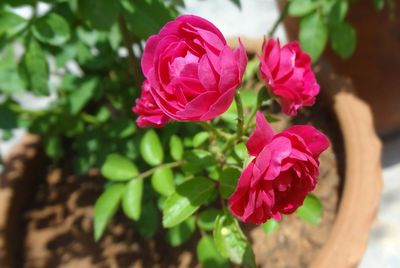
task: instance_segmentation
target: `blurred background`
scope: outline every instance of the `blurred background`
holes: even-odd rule
[[[352,78],[355,89],[360,97],[370,104],[375,118],[375,126],[384,144],[382,161],[384,182],[380,208],[372,230],[367,250],[359,267],[363,268],[384,267],[399,267],[400,261],[400,132],[400,14],[398,5],[393,11],[376,11],[371,1],[358,0],[350,11],[348,17],[357,32],[357,47],[354,54],[348,60],[343,60],[336,56],[328,49],[323,57],[329,58],[337,72]],[[185,7],[181,12],[199,15],[213,22],[228,37],[235,37],[262,38],[279,14],[279,8],[275,0],[241,0],[241,9],[231,1],[225,0],[185,0]],[[15,93],[13,98],[27,108],[40,110],[50,104],[56,96],[54,94],[47,97],[35,97],[31,94],[21,93]],[[25,133],[25,129],[16,129],[11,132],[12,137],[7,141],[0,141],[0,151],[2,156],[6,156],[12,146],[16,144]],[[283,43],[292,38],[291,33],[296,31],[289,27],[289,34],[281,24],[277,31],[277,35]],[[27,18],[32,15],[32,10],[26,7],[14,9],[21,16]],[[44,13],[48,8],[47,3],[39,3],[39,13]],[[16,47],[16,54],[23,53]],[[0,101],[4,97],[0,94]],[[49,79],[57,79],[56,76]],[[76,68],[71,64],[72,69]]]

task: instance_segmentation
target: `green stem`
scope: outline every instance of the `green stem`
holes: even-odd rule
[[[251,111],[246,122],[245,123],[244,128],[244,132],[247,133],[248,129],[256,114],[258,110],[259,110],[266,95],[268,96],[269,92],[267,88],[266,87],[262,87],[259,91],[257,97],[257,101],[255,106]]]
[[[289,5],[290,0],[289,2],[288,0],[283,8],[282,13],[281,11],[280,15],[269,32],[268,33],[268,37],[272,37],[275,33],[279,25],[283,20],[287,14]]]
[[[242,140],[243,132],[244,117],[242,101],[240,96],[240,92],[238,89],[235,94],[235,100],[237,108],[237,112],[238,116],[237,121],[237,140],[240,141]]]
[[[172,168],[177,167],[182,165],[187,161],[181,160],[177,161],[164,164],[158,166],[148,170],[142,173],[140,173],[137,177],[136,175],[134,179],[143,179],[152,175],[157,169],[162,168]]]
[[[133,52],[133,43],[134,43],[132,39],[125,20],[123,16],[121,15],[118,20],[119,26],[123,39],[125,46],[128,51],[129,69],[133,78],[132,78],[135,86],[136,86],[139,90],[141,86],[142,76],[140,69],[139,59],[137,58]]]
[[[217,128],[216,128],[209,123],[207,122],[198,122],[200,126],[204,128],[206,130],[210,132],[216,137],[218,137],[226,141],[227,140],[231,138],[231,135]]]

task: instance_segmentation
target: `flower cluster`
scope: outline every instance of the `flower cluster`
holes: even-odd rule
[[[137,100],[133,111],[139,115],[137,122],[139,127],[161,127],[173,120],[180,121],[206,121],[214,119],[226,111],[232,103],[237,89],[240,85],[247,63],[247,58],[244,47],[240,42],[237,49],[230,48],[221,32],[211,23],[204,19],[193,15],[184,15],[166,24],[157,35],[151,36],[147,41],[142,60],[142,69],[146,79],[142,86],[142,96]],[[302,204],[307,194],[315,188],[319,171],[318,157],[329,145],[329,141],[321,132],[310,126],[293,126],[280,133],[274,133],[262,114],[258,112],[256,118],[256,128],[246,144],[249,153],[253,158],[240,176],[236,190],[228,200],[232,213],[245,222],[260,224],[271,218],[280,219],[282,214],[292,213]],[[296,41],[281,47],[279,41],[271,38],[263,44],[260,60],[260,72],[269,90],[278,100],[281,105],[283,113],[294,116],[301,107],[313,105],[320,88],[312,71],[310,57],[302,50]]]

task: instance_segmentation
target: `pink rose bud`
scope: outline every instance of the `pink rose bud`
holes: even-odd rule
[[[289,214],[294,212],[303,202],[308,193],[312,191],[316,186],[319,173],[319,163],[318,158],[321,153],[330,146],[326,136],[311,126],[293,126],[278,134],[274,133],[262,114],[258,111],[256,121],[256,128],[246,144],[249,154],[255,157],[242,173],[235,191],[229,199],[230,209],[234,215],[244,222],[251,222],[257,224],[262,224],[272,217],[277,220],[281,220],[281,214]]]
[[[150,92],[150,83],[146,80],[142,85],[142,94],[140,99],[136,99],[136,104],[132,111],[139,115],[137,121],[137,125],[142,128],[149,127],[162,127],[170,121],[170,118],[163,113],[155,102]]]
[[[304,106],[311,106],[314,104],[316,95],[318,95],[320,88],[316,80],[311,67],[311,59],[309,55],[302,51],[300,45],[296,42],[291,42],[282,47],[280,45],[279,40],[275,40],[270,38],[267,43],[264,41],[262,52],[260,68],[261,75],[274,95],[278,97],[284,113],[288,115],[293,116],[297,114],[297,110]]]
[[[202,18],[191,15],[183,15],[165,25],[158,34],[150,37],[147,41],[141,63],[143,72],[150,84],[150,92],[158,108],[162,110],[167,116],[175,120],[203,121],[213,119],[226,111],[233,100],[236,88],[240,85],[247,63],[247,58],[244,48],[241,43],[239,48],[234,50],[230,48],[221,32],[210,22]]]

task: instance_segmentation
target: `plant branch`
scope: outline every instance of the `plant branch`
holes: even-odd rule
[[[119,26],[123,39],[125,46],[128,51],[128,55],[129,67],[130,72],[133,77],[134,85],[139,89],[140,89],[143,78],[140,69],[139,60],[135,55],[133,52],[133,45],[134,43],[129,31],[125,20],[121,14],[119,17],[118,23],[119,21]]]
[[[202,127],[206,130],[210,132],[216,137],[218,137],[226,141],[231,138],[231,135],[217,128],[216,128],[209,123],[207,122],[198,122],[201,127]]]
[[[268,90],[266,87],[262,87],[259,91],[257,95],[257,101],[255,106],[251,111],[246,122],[245,121],[244,130],[245,134],[247,133],[248,129],[256,114],[258,110],[259,110],[266,95],[268,96],[269,95]]]
[[[177,161],[164,164],[158,166],[148,170],[144,172],[139,174],[139,175],[134,177],[134,179],[143,179],[152,175],[157,169],[162,168],[172,168],[177,167],[182,165],[187,161],[181,160]]]
[[[240,96],[240,92],[238,89],[235,94],[235,100],[237,108],[237,112],[238,116],[237,121],[237,140],[240,141],[242,140],[243,132],[244,117],[242,101]]]
[[[273,26],[269,32],[268,33],[268,37],[272,37],[275,33],[279,25],[283,20],[287,14],[290,1],[287,1],[277,20],[275,22]]]

